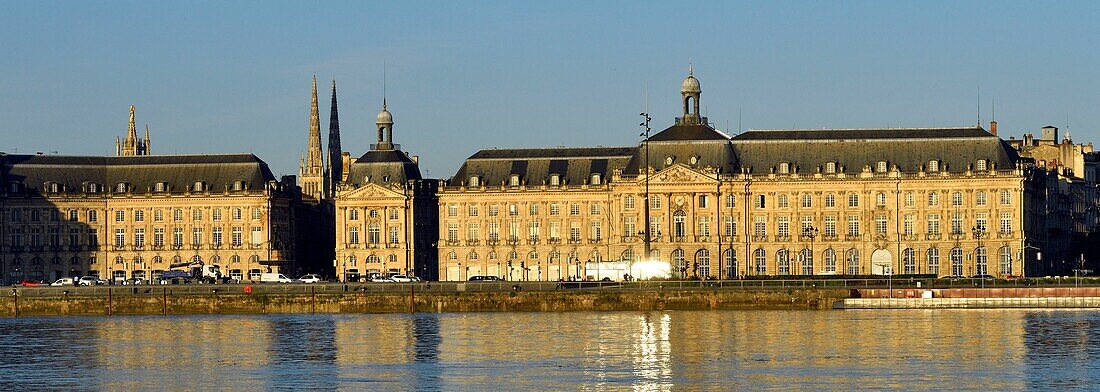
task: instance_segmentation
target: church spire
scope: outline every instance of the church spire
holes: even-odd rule
[[[332,82],[332,87],[330,111],[330,122],[328,138],[328,164],[330,194],[335,194],[335,184],[342,179],[342,160],[341,156],[342,152],[341,141],[339,127],[336,82],[334,78]]]
[[[303,197],[318,200],[325,198],[327,192],[325,185],[326,180],[325,175],[324,159],[321,142],[319,115],[316,74],[312,79],[310,116],[309,122],[308,149],[300,170],[300,174]]]
[[[150,137],[149,127],[147,123],[145,126],[145,134],[144,141],[143,145],[144,155],[151,155],[150,146],[151,142]]]

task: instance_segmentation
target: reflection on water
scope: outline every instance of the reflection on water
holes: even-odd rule
[[[237,390],[303,389],[376,390],[506,389],[513,390],[620,390],[659,391],[679,389],[907,389],[930,390],[957,389],[1006,390],[1092,389],[1097,383],[1100,349],[1091,340],[1100,333],[1100,311],[973,310],[969,311],[710,311],[340,315],[162,316],[0,319],[0,390],[37,389],[143,389],[170,386],[174,389]]]

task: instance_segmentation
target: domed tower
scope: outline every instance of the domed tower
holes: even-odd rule
[[[380,150],[394,150],[394,145],[392,141],[392,131],[393,121],[392,114],[387,110],[385,98],[384,100],[383,107],[377,116],[376,124],[378,141],[376,145],[375,149]]]
[[[701,89],[699,81],[693,75],[693,67],[689,67],[689,76],[683,80],[681,89],[682,99],[682,106],[683,116],[677,120],[677,124],[684,125],[697,125],[705,123],[704,119],[699,115]]]

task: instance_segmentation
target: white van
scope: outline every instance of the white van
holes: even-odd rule
[[[276,273],[262,273],[260,276],[260,282],[265,283],[291,283],[292,281],[291,279],[282,274]]]

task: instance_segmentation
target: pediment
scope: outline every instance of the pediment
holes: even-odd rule
[[[405,197],[405,195],[398,191],[391,188],[372,183],[368,183],[368,184],[342,194],[337,197],[340,199],[383,199],[394,198],[401,199]]]
[[[673,184],[696,183],[714,183],[718,182],[713,173],[709,175],[699,170],[691,168],[682,164],[675,164],[655,173],[650,180],[650,184]]]

